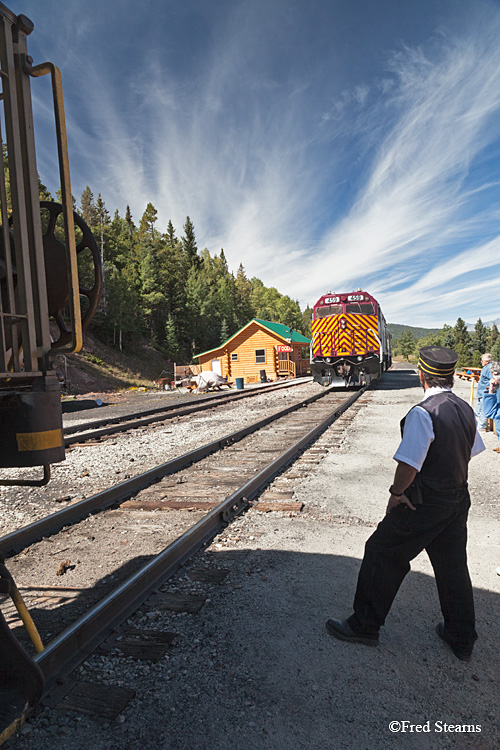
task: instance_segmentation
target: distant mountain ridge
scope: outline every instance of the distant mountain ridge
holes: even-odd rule
[[[483,325],[491,329],[494,324],[498,327],[500,326],[500,317],[496,319],[495,320],[483,322]],[[470,331],[474,330],[475,324],[476,323],[466,323],[467,330]]]
[[[442,328],[426,328],[400,324],[388,323],[389,330],[394,338],[398,338],[404,330],[411,330],[416,340],[434,333],[439,333]],[[483,322],[483,325],[491,329],[494,324],[500,328],[500,317],[494,320]],[[466,323],[467,331],[474,331],[475,323]]]
[[[438,333],[442,329],[436,328],[430,328],[416,327],[408,325],[396,324],[392,323],[388,323],[388,327],[390,331],[393,338],[398,338],[404,331],[409,330],[413,333],[415,340],[419,339],[434,333]]]

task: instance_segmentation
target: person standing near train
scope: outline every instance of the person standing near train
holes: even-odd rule
[[[398,464],[395,473],[385,517],[367,542],[359,574],[352,615],[344,621],[329,619],[326,624],[327,631],[338,639],[373,646],[379,645],[379,633],[401,584],[410,569],[410,561],[425,549],[433,566],[444,621],[438,624],[436,630],[439,637],[449,645],[458,660],[469,661],[477,638],[472,586],[468,570],[466,550],[468,512],[470,503],[467,481],[469,459],[486,449],[476,426],[476,418],[471,406],[451,392],[458,355],[453,350],[431,346],[420,349],[418,365],[420,382],[424,389],[424,399],[409,411],[401,423],[402,439],[394,457]]]
[[[479,424],[478,426],[480,430],[487,430],[487,419],[484,414],[483,405],[483,396],[489,387],[491,376],[490,364],[492,357],[491,353],[486,353],[481,356],[481,363],[482,367],[478,383],[477,390],[476,413],[479,420]]]
[[[492,450],[500,454],[500,372],[500,363],[492,361],[490,364],[491,378],[487,392],[484,393],[483,400],[484,401],[483,410],[486,417],[494,420],[495,428],[498,440],[498,446]]]

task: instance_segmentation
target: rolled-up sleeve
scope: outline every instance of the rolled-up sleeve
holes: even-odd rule
[[[500,390],[495,393],[483,393],[483,412],[487,418],[494,419],[500,417],[500,404],[499,400]]]
[[[429,414],[426,410],[416,406],[408,414],[405,420],[403,437],[399,446],[393,458],[397,461],[406,463],[419,471],[424,463],[429,447],[435,436],[434,435],[432,420]]]

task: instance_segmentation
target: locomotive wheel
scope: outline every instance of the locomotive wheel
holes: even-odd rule
[[[70,293],[67,275],[67,269],[66,250],[64,245],[56,236],[55,232],[57,220],[63,209],[62,204],[46,201],[40,201],[40,208],[48,211],[48,225],[43,235],[43,242],[46,272],[49,315],[54,319],[60,331],[60,336],[54,345],[56,349],[70,342],[72,335],[62,316],[62,312],[69,302]],[[82,233],[82,238],[76,247],[77,255],[86,249],[90,251],[93,265],[94,278],[92,287],[88,288],[79,285],[79,293],[88,299],[88,307],[82,319],[82,330],[85,330],[93,318],[97,309],[101,294],[103,280],[101,259],[95,239],[90,229],[80,216],[75,211],[73,214],[75,226],[79,228]]]

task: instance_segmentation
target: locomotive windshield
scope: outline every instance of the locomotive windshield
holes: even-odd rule
[[[361,303],[363,304],[355,303],[348,303],[345,308],[346,313],[355,313],[368,314],[372,315],[376,313],[375,312],[373,303]]]
[[[317,317],[321,318],[336,314],[340,314],[342,311],[341,305],[332,305],[323,307],[317,309]]]

